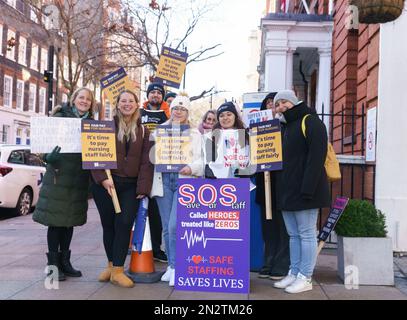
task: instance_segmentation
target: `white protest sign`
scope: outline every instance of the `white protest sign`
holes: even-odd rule
[[[264,110],[258,111],[255,109],[250,108],[252,109],[243,109],[243,120],[244,124],[248,127],[252,124],[269,121],[269,120],[273,120],[273,117],[272,110]]]
[[[81,142],[81,119],[73,118],[45,117],[31,117],[31,151],[34,153],[49,153],[57,146],[61,146],[61,153],[82,153]]]
[[[250,124],[272,120],[273,118],[271,110],[266,110],[260,111],[261,106],[262,102],[265,98],[269,92],[253,92],[251,93],[247,93],[243,94],[243,110],[242,119],[244,123],[247,127],[250,127]]]
[[[367,122],[366,143],[366,161],[369,162],[374,162],[376,159],[376,112],[377,108],[376,107],[369,109],[367,112]]]

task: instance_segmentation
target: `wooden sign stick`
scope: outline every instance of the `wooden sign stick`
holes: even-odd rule
[[[114,188],[111,190],[112,194],[112,199],[115,211],[117,214],[121,213],[121,210],[119,202],[115,188]],[[114,184],[111,173],[110,169],[105,170],[105,171],[108,177],[109,181],[110,181]]]
[[[322,249],[325,243],[324,241],[319,241],[317,251],[317,256],[318,256]]]
[[[268,171],[264,172],[264,177],[265,193],[266,213],[266,220],[272,220],[272,205],[271,186],[271,182],[270,173],[271,172]]]

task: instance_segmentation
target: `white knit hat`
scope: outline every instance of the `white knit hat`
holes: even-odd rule
[[[171,111],[174,107],[178,106],[186,108],[189,112],[190,110],[191,104],[190,99],[186,96],[179,95],[175,97],[171,103],[170,108]]]

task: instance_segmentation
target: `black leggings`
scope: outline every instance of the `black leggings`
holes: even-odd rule
[[[54,252],[65,251],[69,250],[69,249],[73,234],[73,227],[50,227],[52,226],[48,227],[47,237],[48,247],[49,252]]]
[[[103,186],[96,184],[91,185],[94,199],[99,212],[103,229],[103,240],[106,253],[108,260],[112,262],[114,266],[123,266],[128,252],[131,231],[137,212],[139,204],[139,200],[136,199],[136,192],[137,182],[132,182],[122,181],[118,178],[114,177],[115,187],[121,208],[121,213],[116,215],[111,197]]]

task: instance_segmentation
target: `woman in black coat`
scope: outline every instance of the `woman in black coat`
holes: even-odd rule
[[[280,187],[281,194],[279,204],[282,210],[285,223],[290,239],[290,267],[289,274],[282,280],[274,284],[275,287],[283,289],[288,293],[297,293],[312,290],[312,276],[316,261],[317,249],[316,225],[319,207],[330,207],[330,197],[328,183],[324,165],[326,157],[328,141],[326,128],[322,121],[312,111],[306,104],[298,100],[293,91],[285,90],[278,93],[275,98],[276,110],[281,116],[280,121],[286,122],[283,140],[283,168]]]
[[[273,216],[272,220],[266,220],[266,213],[264,179],[264,172],[256,173],[256,201],[259,205],[261,209],[261,213],[262,234],[264,242],[264,264],[259,273],[259,278],[269,278],[273,280],[279,280],[283,278],[287,275],[289,266],[289,239],[282,215],[282,211],[278,209],[279,185],[281,182],[281,171],[271,171],[271,188],[272,208]],[[271,109],[274,117],[276,112],[273,100],[277,92],[271,92],[264,99],[261,106],[261,110]],[[285,129],[282,125],[282,131]]]

